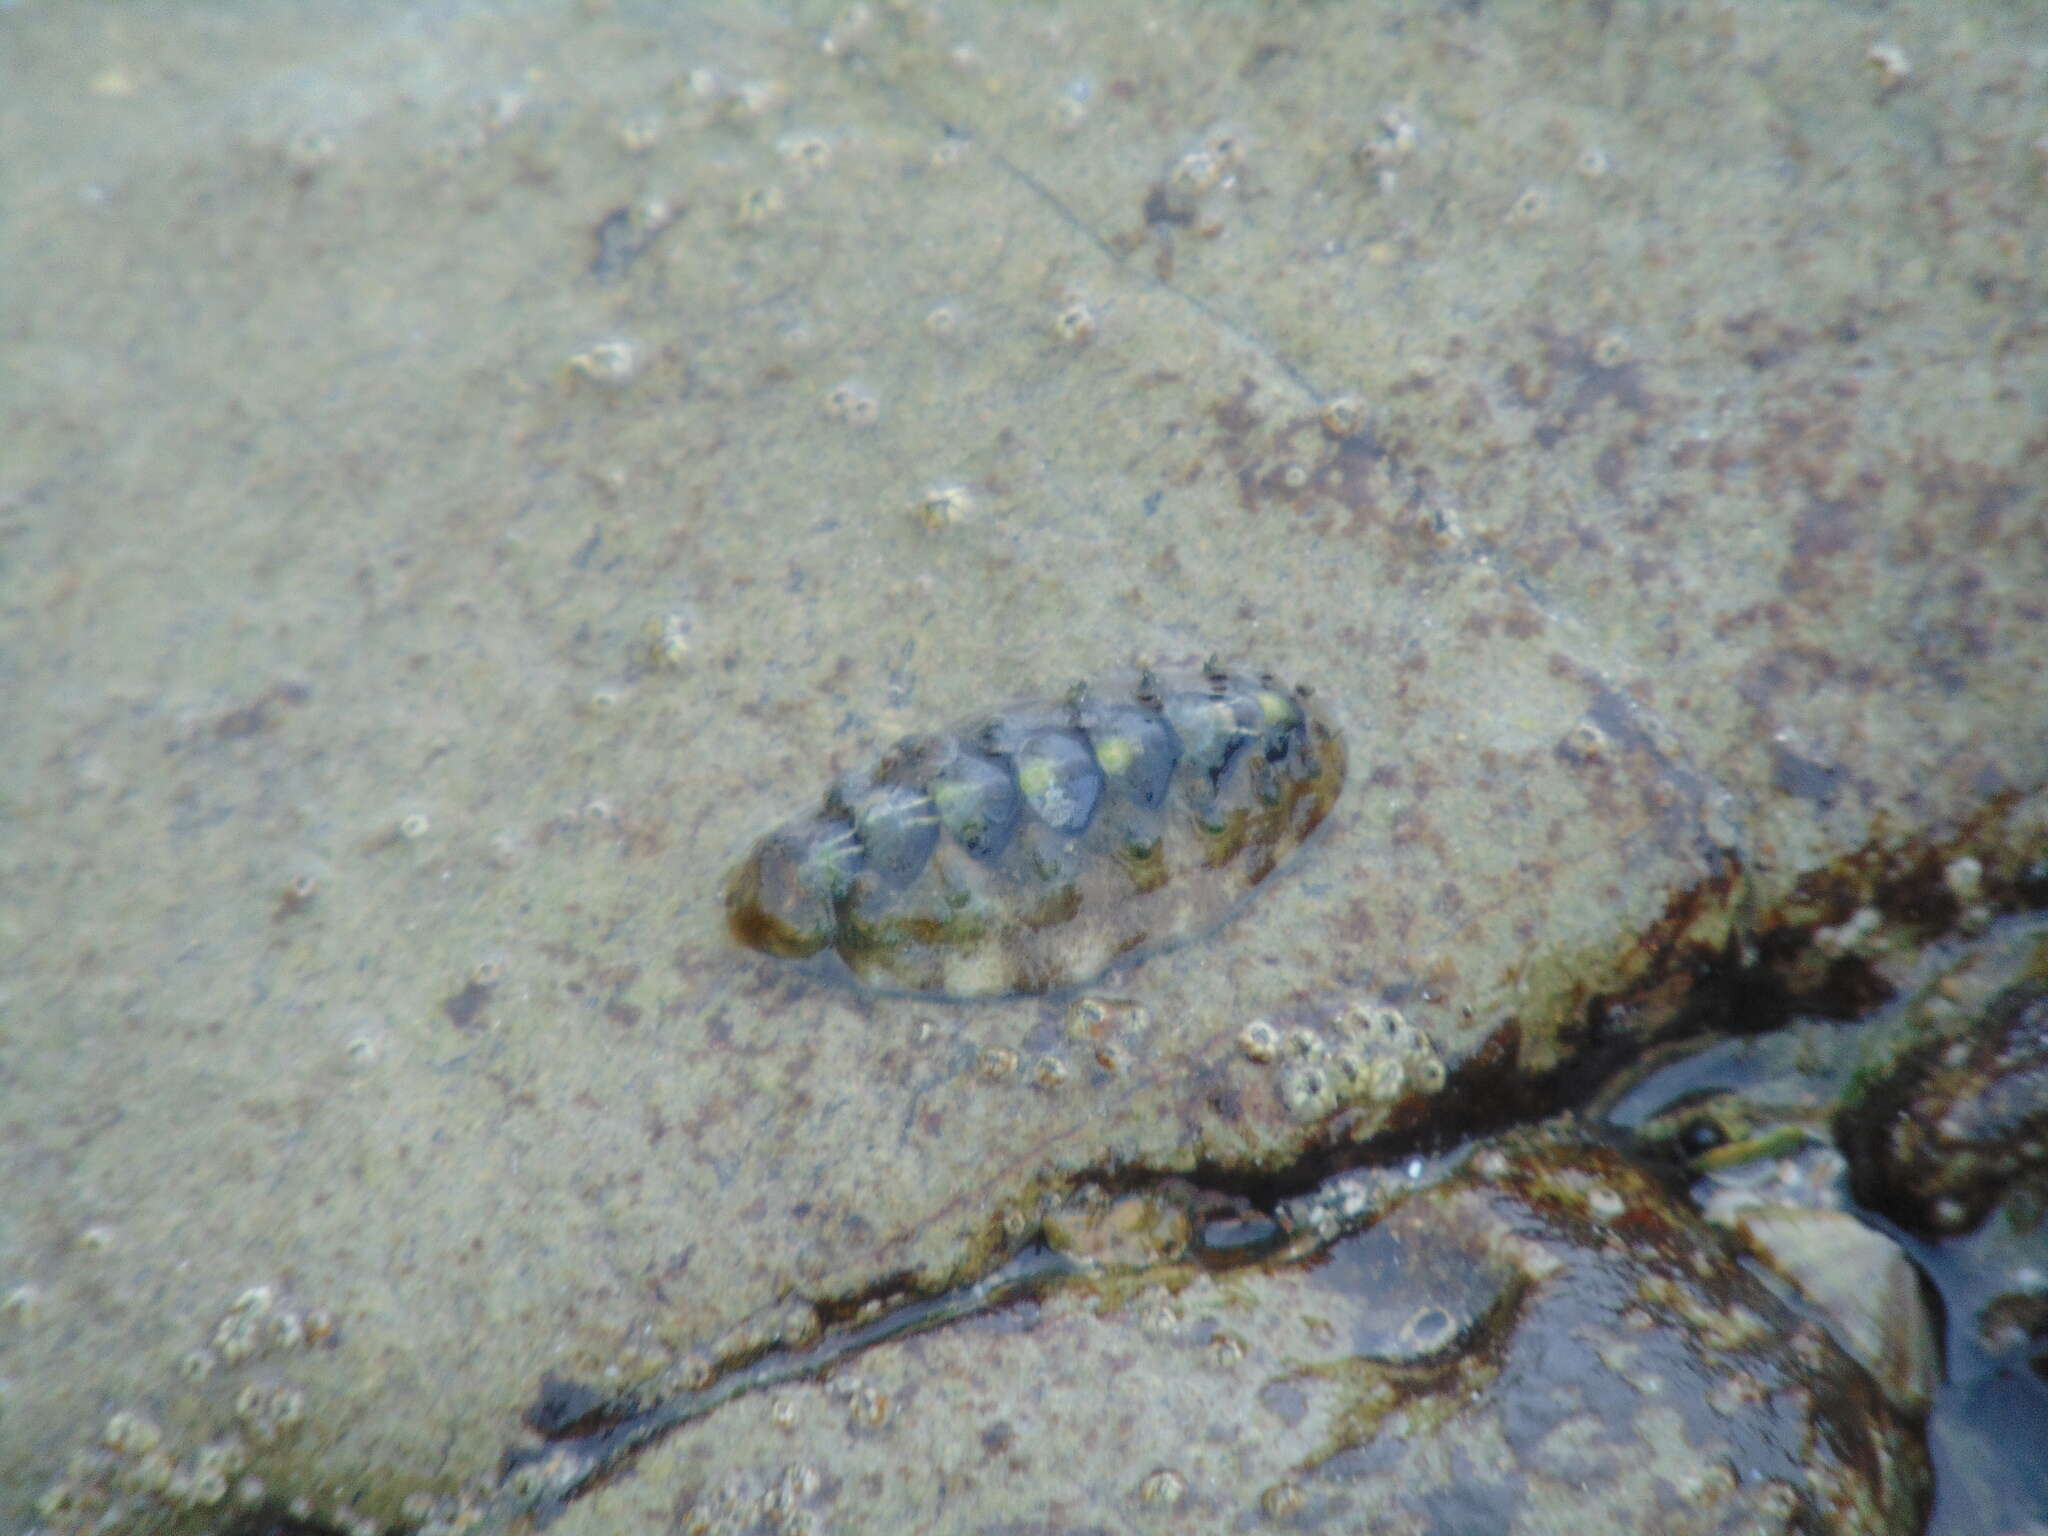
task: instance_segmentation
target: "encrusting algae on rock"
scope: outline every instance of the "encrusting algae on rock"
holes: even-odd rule
[[[1294,851],[1325,817],[1343,787],[1346,760],[1341,738],[1313,708],[1308,691],[1210,664],[1191,674],[1144,673],[1114,686],[1077,686],[1062,702],[1015,705],[948,734],[904,738],[870,770],[835,783],[817,812],[784,825],[759,841],[727,881],[730,928],[741,943],[779,958],[806,958],[832,949],[862,985],[959,997],[1055,991],[1086,982],[1117,959],[1203,933]]]

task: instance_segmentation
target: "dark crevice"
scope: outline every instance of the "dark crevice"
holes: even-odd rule
[[[842,1326],[856,1321],[864,1314],[872,1316],[874,1310],[916,1301],[921,1294],[913,1275],[907,1271],[897,1271],[881,1278],[858,1290],[845,1295],[816,1302],[814,1308],[824,1326],[829,1328]]]
[[[512,1451],[505,1457],[499,1495],[472,1530],[502,1529],[521,1518],[545,1527],[573,1501],[606,1483],[643,1451],[677,1429],[742,1396],[793,1381],[827,1377],[844,1362],[880,1345],[1037,1297],[1048,1288],[1081,1273],[1080,1265],[1035,1243],[972,1284],[906,1304],[869,1321],[833,1331],[804,1347],[767,1350],[701,1388],[678,1392],[642,1408],[616,1404],[619,1413],[589,1419],[602,1426],[583,1436]]]
[[[549,1373],[544,1375],[536,1400],[523,1417],[525,1424],[545,1440],[579,1439],[603,1432],[642,1410],[637,1397],[612,1397],[581,1383]]]
[[[293,1515],[282,1508],[263,1507],[240,1515],[218,1529],[218,1536],[347,1536],[339,1526]]]

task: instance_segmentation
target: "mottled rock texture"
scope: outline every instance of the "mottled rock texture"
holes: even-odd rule
[[[1963,911],[1940,870],[1974,856],[1986,907],[2039,898],[2048,756],[2042,186],[2038,13],[2005,5],[1485,6],[687,7],[597,0],[449,10],[16,4],[0,12],[0,695],[0,1297],[0,1525],[150,1522],[260,1490],[335,1522],[398,1520],[497,1472],[546,1376],[626,1390],[817,1329],[819,1304],[948,1284],[1027,1233],[1038,1199],[1105,1170],[1283,1169],[1351,1143],[1358,1117],[1295,1115],[1239,1034],[1314,997],[1400,1010],[1444,1085],[1371,1110],[1381,1136],[1541,1109],[1666,1027],[1729,963],[1850,1012],[1870,999],[1860,944],[1943,929]],[[1077,1030],[1062,999],[957,1008],[815,987],[730,944],[719,881],[761,830],[904,734],[1119,666],[1210,652],[1316,682],[1351,750],[1347,791],[1310,850],[1214,937],[1119,972]]]

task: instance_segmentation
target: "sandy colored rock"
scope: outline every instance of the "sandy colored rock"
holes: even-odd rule
[[[1385,1121],[1511,1113],[1664,1026],[1740,935],[1794,987],[1854,1001],[1860,953],[2037,896],[2048,839],[2038,167],[2020,103],[2044,34],[2005,7],[1895,6],[1876,40],[1862,12],[1814,2],[1664,23],[1526,4],[1463,12],[803,9],[535,5],[442,17],[375,6],[332,26],[273,5],[216,14],[16,5],[0,16],[0,423],[0,1015],[0,1525],[204,1520],[252,1487],[338,1522],[390,1521],[495,1472],[548,1375],[628,1390],[816,1325],[810,1304],[945,1284],[1020,1239],[1040,1201],[1102,1171],[1287,1165],[1347,1127],[1289,1110],[1238,1039],[1251,1020],[1336,995],[1402,1011],[1446,1076]],[[1312,682],[1351,746],[1351,788],[1299,865],[1217,935],[1105,981],[1144,1012],[1082,1045],[1055,1000],[954,1009],[795,984],[726,942],[717,880],[786,809],[901,735],[1132,661],[1214,652]],[[1940,873],[1964,856],[1981,870],[1968,903]],[[1913,62],[1890,83],[1867,55],[1882,40]]]

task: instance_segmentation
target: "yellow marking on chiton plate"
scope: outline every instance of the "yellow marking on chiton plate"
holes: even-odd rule
[[[1257,701],[1267,724],[1271,726],[1284,724],[1291,725],[1297,723],[1300,713],[1293,700],[1282,694],[1269,690],[1262,690],[1257,696]]]
[[[1137,745],[1127,737],[1114,736],[1101,738],[1094,743],[1094,755],[1099,766],[1105,774],[1114,777],[1121,777],[1138,757]]]
[[[1017,777],[1020,790],[1027,799],[1039,799],[1054,787],[1056,780],[1053,764],[1043,760],[1034,760],[1017,764]]]

